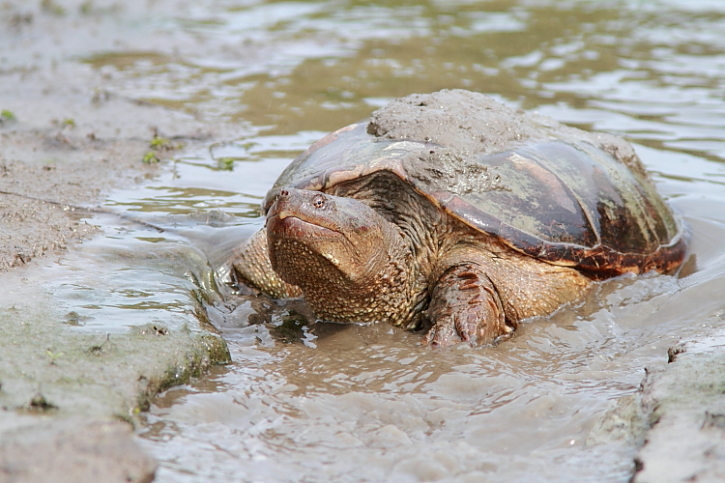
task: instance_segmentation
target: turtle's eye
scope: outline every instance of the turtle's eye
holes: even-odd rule
[[[313,198],[312,203],[315,208],[322,208],[325,204],[325,198],[322,194],[318,194]]]

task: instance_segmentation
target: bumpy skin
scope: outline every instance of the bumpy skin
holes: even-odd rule
[[[502,301],[493,282],[484,272],[484,267],[474,263],[467,263],[451,267],[433,288],[431,295],[432,302],[426,314],[434,323],[424,339],[433,346],[445,345],[459,337],[463,341],[471,342],[493,340],[508,335],[514,330],[516,320],[507,324]],[[480,321],[487,321],[483,325]]]
[[[259,290],[276,299],[300,297],[302,293],[299,287],[287,283],[276,274],[269,259],[266,229],[262,229],[253,235],[247,242],[241,250],[234,254],[232,263],[234,268],[232,272],[232,277],[242,277],[234,282],[241,282],[252,288]]]

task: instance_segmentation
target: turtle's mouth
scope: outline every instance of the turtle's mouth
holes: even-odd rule
[[[308,221],[295,215],[287,214],[273,214],[267,218],[267,234],[270,260],[275,271],[287,282],[298,285],[306,280],[308,276],[315,277],[321,277],[340,276],[340,272],[349,262],[350,245],[344,234],[313,221]],[[319,268],[323,266],[329,267],[320,272]]]
[[[338,230],[328,225],[321,223],[321,220],[311,220],[299,215],[282,212],[273,214],[267,218],[267,227],[268,233],[278,236],[300,240],[308,240],[312,241],[331,238],[344,237],[344,234]]]

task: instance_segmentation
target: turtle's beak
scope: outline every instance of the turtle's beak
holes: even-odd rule
[[[290,201],[290,192],[287,190],[281,190],[279,194],[278,194],[267,215],[268,219],[275,216],[279,219],[282,220],[290,216],[290,210],[288,209]]]
[[[323,206],[327,200],[322,193],[291,188],[281,190],[267,214],[267,230],[279,234],[279,235],[303,239],[313,237],[325,236],[325,232],[336,232],[340,234],[333,220],[329,220],[322,211]]]

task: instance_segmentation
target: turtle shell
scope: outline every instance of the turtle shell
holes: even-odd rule
[[[604,278],[628,272],[640,273],[652,270],[667,272],[676,269],[684,258],[686,242],[683,228],[642,170],[632,169],[613,155],[585,140],[559,139],[553,137],[526,140],[494,153],[465,155],[454,148],[426,141],[392,139],[371,135],[367,123],[350,125],[326,136],[295,159],[281,175],[267,195],[263,206],[266,212],[281,188],[287,186],[311,190],[328,191],[337,184],[385,170],[393,173],[440,209],[477,230],[495,236],[516,251],[556,265],[571,266],[595,278]]]

